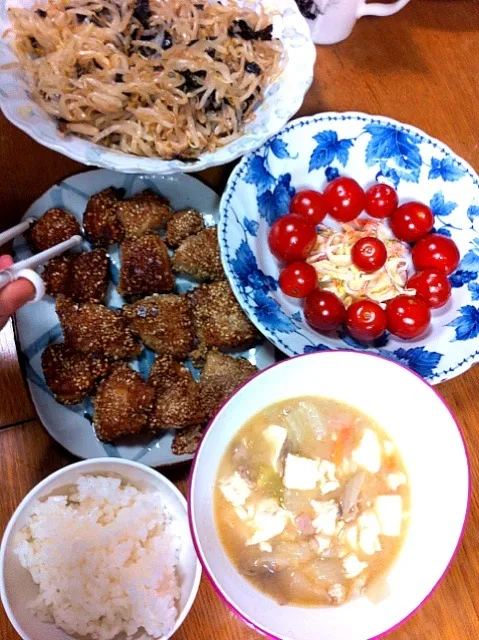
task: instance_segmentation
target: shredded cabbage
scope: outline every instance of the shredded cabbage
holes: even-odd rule
[[[415,289],[406,289],[407,275],[407,246],[392,236],[385,225],[379,221],[370,219],[359,219],[352,223],[340,225],[340,230],[335,230],[321,225],[314,250],[307,260],[316,270],[320,288],[333,292],[348,306],[357,298],[366,297],[379,303],[384,303],[400,294],[415,295]],[[385,265],[377,271],[369,274],[362,271],[353,264],[351,257],[351,251],[354,244],[363,237],[377,237],[385,244],[388,256]]]

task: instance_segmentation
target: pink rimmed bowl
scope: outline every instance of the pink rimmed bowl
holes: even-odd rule
[[[190,475],[189,517],[194,544],[206,574],[220,596],[240,618],[264,635],[282,640],[367,640],[382,636],[406,620],[432,593],[447,570],[460,542],[466,521],[469,499],[469,468],[464,442],[454,416],[439,394],[420,377],[401,365],[374,355],[347,351],[327,351],[292,358],[270,367],[245,384],[227,401],[213,419],[198,449]],[[376,605],[363,596],[340,607],[308,608],[281,606],[258,591],[239,574],[226,555],[216,531],[213,500],[216,477],[221,458],[234,435],[250,417],[274,402],[301,395],[319,395],[345,402],[366,413],[383,427],[398,448],[408,472],[411,492],[410,522],[402,549],[388,576],[390,595]]]

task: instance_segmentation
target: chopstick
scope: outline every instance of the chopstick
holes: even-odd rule
[[[0,234],[0,246],[5,244],[19,235],[23,233],[35,222],[35,218],[29,218],[24,221]]]
[[[47,262],[51,259],[80,244],[83,240],[81,236],[76,235],[38,254],[32,256],[14,264],[6,270],[0,272],[0,289],[16,279],[20,271],[27,269],[33,269]],[[2,240],[2,236],[8,235],[11,240],[15,235],[10,235],[15,231],[16,235],[23,232],[17,229],[28,222],[27,221],[11,229],[0,236],[0,245]],[[24,231],[29,225],[23,228]]]

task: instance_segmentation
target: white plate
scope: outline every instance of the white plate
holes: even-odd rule
[[[273,19],[274,36],[280,39],[284,48],[286,61],[282,73],[266,90],[264,100],[255,111],[255,119],[246,125],[244,134],[233,142],[210,153],[204,153],[194,164],[175,160],[166,161],[159,158],[146,158],[113,151],[74,136],[66,138],[58,134],[57,125],[31,98],[22,72],[17,69],[1,70],[2,65],[16,61],[7,39],[0,39],[0,108],[10,121],[42,145],[55,150],[82,163],[128,173],[168,174],[196,172],[206,168],[225,164],[257,148],[278,131],[297,112],[312,81],[316,54],[307,23],[299,11],[295,0],[240,0],[240,4],[250,7],[264,6],[267,11],[274,14]],[[0,36],[10,27],[7,12],[8,7],[22,6],[27,7],[37,4],[39,0],[0,0]]]
[[[472,167],[442,143],[416,128],[384,117],[357,113],[337,113],[331,112],[293,121],[261,148],[241,161],[231,175],[221,201],[221,217],[219,237],[224,267],[240,304],[261,332],[280,349],[289,356],[330,349],[350,349],[363,350],[390,358],[406,365],[432,383],[438,383],[462,373],[479,360],[479,178]],[[276,218],[288,211],[290,200],[296,191],[306,188],[323,190],[327,183],[339,175],[355,178],[365,188],[378,181],[390,183],[397,189],[400,203],[416,199],[429,205],[435,215],[435,227],[438,232],[453,238],[460,250],[461,261],[456,272],[450,276],[453,295],[445,307],[434,311],[430,329],[416,340],[404,340],[386,334],[368,346],[341,332],[336,336],[320,334],[306,324],[303,317],[302,303],[282,294],[278,286],[279,264],[269,251],[267,240],[269,230]]]
[[[40,419],[51,436],[71,453],[81,458],[91,458],[109,456],[125,458],[156,467],[173,464],[191,459],[191,455],[175,456],[170,449],[174,433],[168,430],[156,436],[144,435],[122,439],[121,444],[106,444],[97,439],[90,421],[84,416],[92,413],[91,402],[87,400],[78,405],[67,407],[57,403],[45,383],[41,365],[41,354],[48,344],[62,341],[62,334],[52,297],[46,296],[42,301],[22,308],[16,315],[18,335],[31,395]],[[111,186],[125,189],[127,196],[149,188],[156,190],[169,198],[174,209],[195,208],[202,212],[207,224],[217,223],[219,199],[216,193],[196,179],[187,175],[163,176],[127,175],[99,169],[76,175],[52,187],[31,206],[24,217],[40,217],[50,207],[61,207],[71,212],[81,222],[87,201],[91,195]],[[273,347],[267,341],[242,354],[261,369],[274,362]],[[146,375],[154,358],[154,353],[145,348],[140,356],[134,363],[134,368]],[[24,239],[20,237],[15,244],[16,261],[32,255]],[[114,287],[110,285],[106,299],[109,307],[122,307],[123,300]],[[119,267],[119,252],[116,246],[108,252],[111,260],[113,280],[117,276]],[[177,278],[177,287],[181,292],[195,286],[187,278]]]

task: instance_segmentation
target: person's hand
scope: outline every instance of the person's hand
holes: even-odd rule
[[[28,280],[24,278],[20,278],[0,290],[0,330],[4,327],[8,320],[18,309],[31,300],[32,300],[35,294],[35,289],[32,283]],[[0,258],[0,271],[9,268],[13,263],[13,259],[8,255],[2,255]]]

